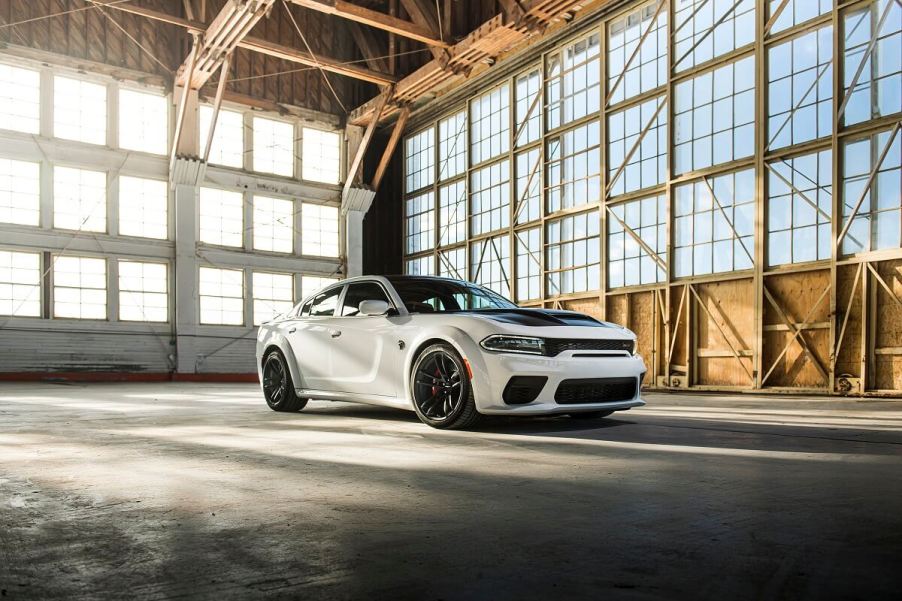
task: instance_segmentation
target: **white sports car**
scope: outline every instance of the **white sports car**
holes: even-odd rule
[[[526,415],[567,414],[575,418],[594,418],[643,405],[639,389],[647,367],[636,353],[636,337],[631,331],[577,312],[522,308],[491,291],[471,283],[439,277],[411,276],[384,277],[366,276],[344,280],[326,288],[297,305],[292,311],[260,327],[256,347],[257,363],[264,396],[269,407],[277,411],[299,411],[312,399],[351,401],[413,410],[424,423],[437,428],[467,428],[485,414]]]

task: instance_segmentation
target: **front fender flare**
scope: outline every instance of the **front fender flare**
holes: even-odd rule
[[[412,341],[410,346],[412,350],[408,355],[403,367],[404,397],[408,402],[412,403],[410,391],[410,380],[414,363],[417,357],[412,349],[418,349],[426,342],[433,339],[442,341],[452,345],[461,356],[469,365],[472,373],[471,384],[474,389],[474,394],[479,394],[482,388],[481,383],[486,381],[487,375],[487,367],[483,359],[482,352],[477,342],[463,329],[453,326],[443,326],[436,328],[431,328],[423,332]]]

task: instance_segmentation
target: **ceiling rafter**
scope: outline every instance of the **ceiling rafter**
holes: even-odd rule
[[[299,6],[387,31],[394,34],[421,42],[431,47],[445,48],[449,45],[441,40],[435,28],[425,27],[420,23],[412,22],[342,0],[289,0]]]

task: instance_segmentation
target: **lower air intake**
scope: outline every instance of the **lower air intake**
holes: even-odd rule
[[[547,377],[543,376],[515,376],[510,379],[503,392],[503,399],[506,404],[511,405],[518,405],[530,403],[536,399],[547,381]]]
[[[625,377],[621,378],[572,379],[561,381],[555,393],[555,401],[560,404],[579,404],[611,402],[631,400],[636,396],[638,382],[636,377]]]

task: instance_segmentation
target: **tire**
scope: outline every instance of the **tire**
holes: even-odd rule
[[[415,360],[410,379],[410,392],[416,414],[423,423],[438,429],[466,429],[472,427],[480,420],[481,416],[476,407],[466,365],[453,346],[446,343],[438,343],[425,348]]]
[[[579,412],[567,414],[572,418],[575,419],[587,420],[604,418],[610,416],[615,411],[611,410],[599,410],[601,411]]]
[[[263,364],[263,393],[267,404],[272,410],[282,412],[294,412],[299,411],[307,405],[308,400],[297,396],[285,358],[279,350],[272,350],[265,358]]]

